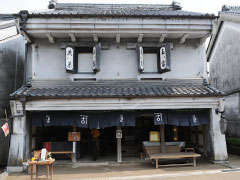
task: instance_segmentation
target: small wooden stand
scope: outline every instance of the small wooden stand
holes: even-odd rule
[[[55,161],[55,159],[49,159],[51,160],[41,161],[33,161],[29,162],[29,164],[31,167],[31,180],[33,179],[33,166],[36,165],[36,179],[38,179],[38,166],[41,165],[46,165],[46,170],[47,180],[49,179],[49,166],[51,166],[51,179],[53,179],[53,164]]]

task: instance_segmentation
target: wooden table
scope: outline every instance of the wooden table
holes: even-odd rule
[[[177,153],[163,153],[153,154],[149,155],[150,159],[156,160],[156,167],[157,169],[159,165],[158,164],[158,160],[161,159],[172,159],[187,158],[191,158],[193,159],[193,163],[177,164],[180,165],[191,165],[196,166],[196,159],[197,157],[201,157],[201,155],[197,153],[191,152],[179,152]]]
[[[40,161],[33,161],[29,162],[29,164],[31,167],[31,180],[33,179],[33,166],[36,165],[36,179],[38,179],[38,166],[41,165],[46,165],[46,170],[47,180],[49,179],[49,166],[51,166],[51,179],[53,179],[53,164],[55,161],[55,159],[50,159],[52,160]]]

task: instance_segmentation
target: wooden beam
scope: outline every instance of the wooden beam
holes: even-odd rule
[[[167,38],[167,34],[161,34],[160,38],[159,39],[159,43],[163,43],[165,39],[166,36]]]
[[[65,49],[67,46],[80,47],[92,47],[97,44],[93,42],[74,42],[76,43],[68,42],[63,42],[65,43],[61,43],[61,49]],[[101,42],[101,49],[105,49],[105,50],[110,48],[110,43],[108,42]]]
[[[50,34],[46,34],[47,38],[48,38],[50,43],[55,43],[55,41],[54,37]]]
[[[120,44],[120,34],[116,34],[116,43],[119,44]]]
[[[121,142],[121,138],[117,138],[117,162],[122,162],[122,153]],[[121,126],[117,126],[117,130],[121,130]]]
[[[72,160],[72,162],[76,162],[76,142],[73,142],[73,153],[71,154]],[[73,132],[76,132],[76,126],[73,126]]]
[[[143,47],[160,47],[164,44],[162,43],[141,43],[140,45]],[[128,44],[127,42],[127,49],[136,49],[136,47],[138,43],[133,43],[129,42]],[[173,43],[169,43],[172,51],[173,48]]]
[[[141,43],[144,35],[143,34],[139,34],[138,37],[138,43]]]
[[[28,43],[31,43],[32,41],[30,37],[29,37],[25,31],[21,31],[21,33],[24,37]]]
[[[180,38],[179,43],[182,44],[184,43],[189,35],[190,34],[182,34],[184,35]]]
[[[97,44],[98,40],[98,35],[97,34],[93,34],[93,38],[94,42],[96,42]]]
[[[162,153],[166,153],[165,140],[164,126],[165,125],[160,125],[160,132],[161,146]]]
[[[74,34],[69,34],[70,37],[72,42],[76,42],[76,38]]]

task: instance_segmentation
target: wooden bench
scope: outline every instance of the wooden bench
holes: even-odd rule
[[[192,158],[193,160],[193,162],[191,163],[188,162],[183,164],[171,164],[171,166],[182,165],[191,165],[196,166],[196,159],[197,157],[201,157],[201,155],[197,153],[193,152],[180,152],[176,153],[163,153],[153,154],[149,155],[150,159],[155,160],[156,162],[156,166],[157,170],[159,166],[158,164],[158,160],[161,159],[173,159],[188,158]],[[170,166],[168,165],[160,165],[163,166]]]
[[[73,152],[71,151],[52,151],[49,153],[54,154],[66,154],[66,155],[70,154],[71,156],[70,155],[72,162],[73,160]]]
[[[185,152],[181,152],[182,148],[177,144],[169,143],[171,142],[166,142],[166,144],[165,149],[166,153],[162,153],[160,144],[154,145],[153,144],[155,143],[152,143],[152,145],[143,144],[143,150],[147,158],[148,157],[151,159],[156,161],[156,168],[158,168],[158,166],[168,166],[187,165],[191,165],[196,166],[196,158],[202,156],[199,154],[194,152],[194,148],[187,148],[186,147]],[[185,158],[187,159],[191,158],[192,159],[192,163],[188,162],[183,164],[158,165],[158,160],[161,159],[183,159],[181,158]],[[168,144],[170,145],[167,145]]]

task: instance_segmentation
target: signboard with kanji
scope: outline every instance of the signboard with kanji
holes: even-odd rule
[[[80,141],[80,132],[69,132],[68,135],[68,141]]]

